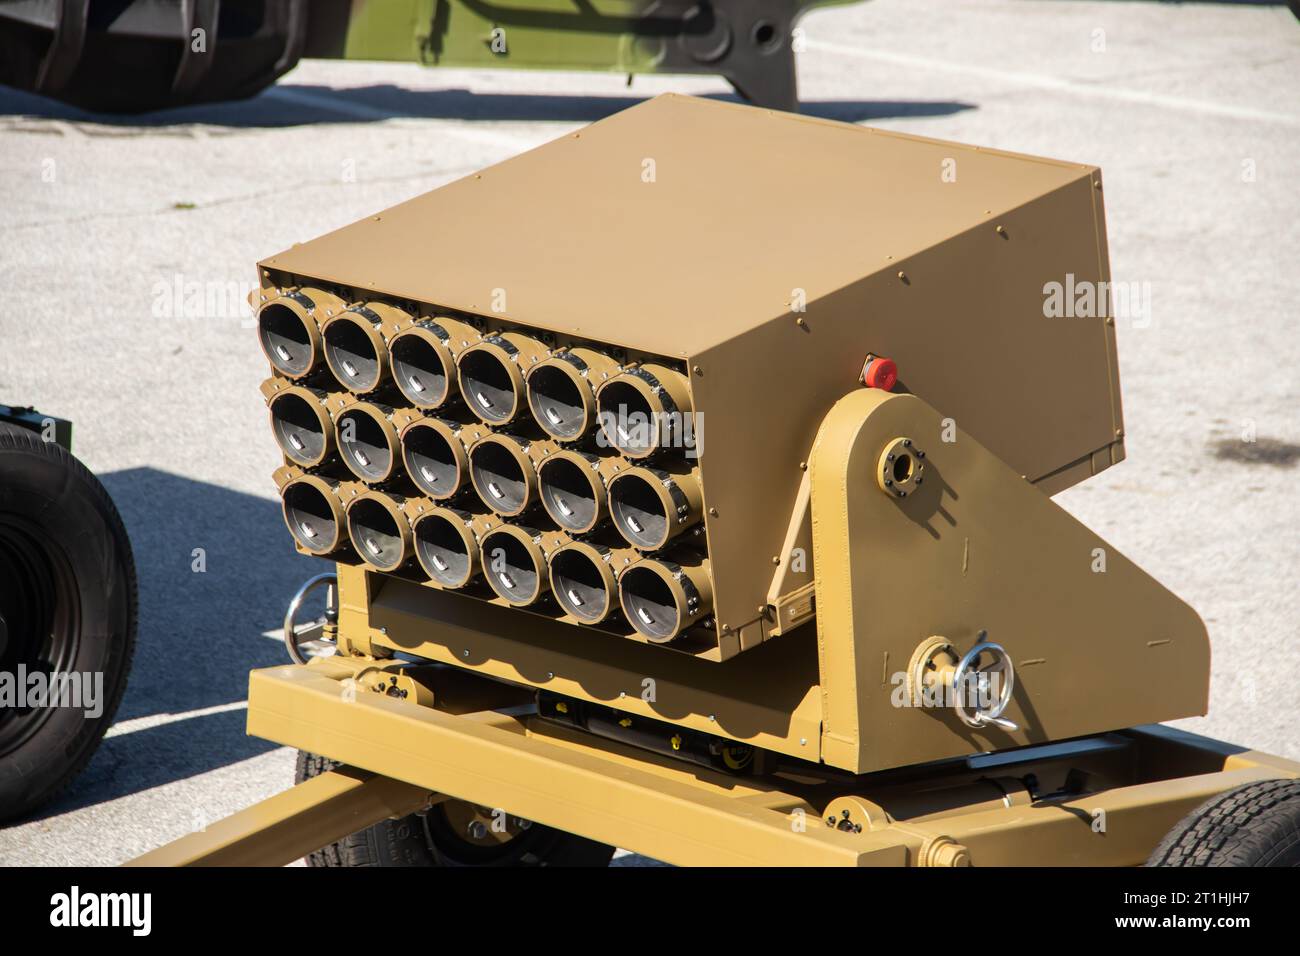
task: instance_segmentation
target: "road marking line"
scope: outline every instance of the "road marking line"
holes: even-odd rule
[[[111,726],[105,734],[105,738],[115,737],[195,718],[247,709],[249,703],[244,700],[183,712],[147,715],[147,716],[120,721]]]
[[[1023,72],[951,62],[920,56],[854,47],[822,41],[806,40],[807,48],[861,59],[942,72],[969,75],[1096,98],[1117,100],[1241,120],[1265,122],[1300,127],[1300,116],[1156,93],[1082,82],[1045,74]]]

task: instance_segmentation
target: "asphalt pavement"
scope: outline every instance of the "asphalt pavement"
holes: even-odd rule
[[[292,783],[293,753],[243,734],[247,670],[285,660],[272,637],[290,593],[316,569],[291,551],[269,476],[279,462],[257,386],[267,373],[241,302],[258,259],[380,210],[664,91],[729,97],[721,80],[561,73],[469,72],[396,64],[306,62],[254,100],[126,118],[94,115],[0,88],[0,401],[33,405],[75,421],[74,449],[114,495],[132,538],[141,579],[139,651],[117,722],[85,773],[58,801],[30,820],[0,831],[0,864],[115,864],[273,794]],[[1300,454],[1300,24],[1282,5],[1030,0],[880,0],[810,14],[798,72],[806,112],[819,116],[1102,166],[1114,279],[1144,288],[1149,315],[1121,317],[1118,329],[1128,460],[1057,500],[1197,609],[1208,623],[1214,648],[1211,713],[1178,726],[1300,759],[1300,614],[1300,505],[1295,490]]]

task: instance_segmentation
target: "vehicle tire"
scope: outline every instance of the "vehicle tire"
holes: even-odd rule
[[[25,815],[60,791],[87,763],[112,720],[125,688],[136,637],[137,585],[133,557],[125,528],[106,490],[82,463],[58,445],[29,430],[0,423],[0,583],[0,672],[14,694],[22,688],[26,707],[0,706],[0,821]],[[68,698],[64,702],[78,706],[30,706],[28,681],[18,688],[20,668],[26,673],[102,675],[94,700]]]
[[[535,823],[521,829],[512,817],[510,834],[499,842],[487,832],[478,842],[461,835],[454,821],[462,822],[479,812],[464,801],[450,800],[399,820],[385,820],[308,855],[307,864],[314,867],[467,866],[485,867],[530,866],[608,866],[614,852],[613,847]],[[298,783],[338,766],[337,762],[300,750],[295,775]]]
[[[1300,867],[1300,779],[1257,781],[1226,792],[1204,803],[1180,822],[1156,848],[1146,866],[1192,867]]]

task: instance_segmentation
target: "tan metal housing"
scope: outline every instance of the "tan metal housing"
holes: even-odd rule
[[[303,286],[328,285],[346,299],[386,298],[414,315],[446,313],[467,317],[489,336],[488,352],[530,330],[549,346],[613,350],[623,365],[675,370],[667,379],[688,384],[690,409],[703,421],[698,462],[716,607],[709,641],[677,641],[675,648],[722,661],[779,633],[767,594],[812,440],[827,409],[854,385],[868,351],[896,360],[902,389],[919,395],[1016,471],[1050,494],[1083,479],[1124,457],[1113,327],[1102,318],[1046,318],[1043,291],[1053,281],[1103,288],[1109,277],[1098,169],[669,94],[262,262],[263,295]],[[542,353],[521,354],[505,364],[515,387]],[[457,228],[429,230],[429,222],[455,222]]]

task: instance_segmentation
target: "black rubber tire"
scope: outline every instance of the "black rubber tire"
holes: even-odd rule
[[[614,847],[559,830],[535,824],[508,843],[510,853],[479,862],[449,833],[436,805],[424,814],[413,814],[399,820],[386,820],[351,835],[309,855],[306,862],[312,867],[477,866],[507,866],[606,867],[615,852]],[[317,755],[299,751],[295,779],[300,783],[339,764]]]
[[[64,672],[103,673],[102,707],[98,716],[88,717],[84,708],[54,707],[31,732],[0,749],[0,822],[26,815],[61,791],[90,759],[113,718],[125,690],[136,638],[138,596],[135,566],[126,530],[108,493],[91,472],[66,450],[35,432],[0,423],[0,512],[1,532],[22,536],[55,556],[64,570],[71,619],[66,627],[70,644]],[[8,594],[0,595],[0,607],[18,608],[24,621],[37,620],[15,583],[7,580]],[[25,635],[8,635],[18,645]]]
[[[1155,849],[1146,866],[1176,867],[1300,867],[1300,779],[1257,781],[1226,792],[1204,803],[1180,822]]]

